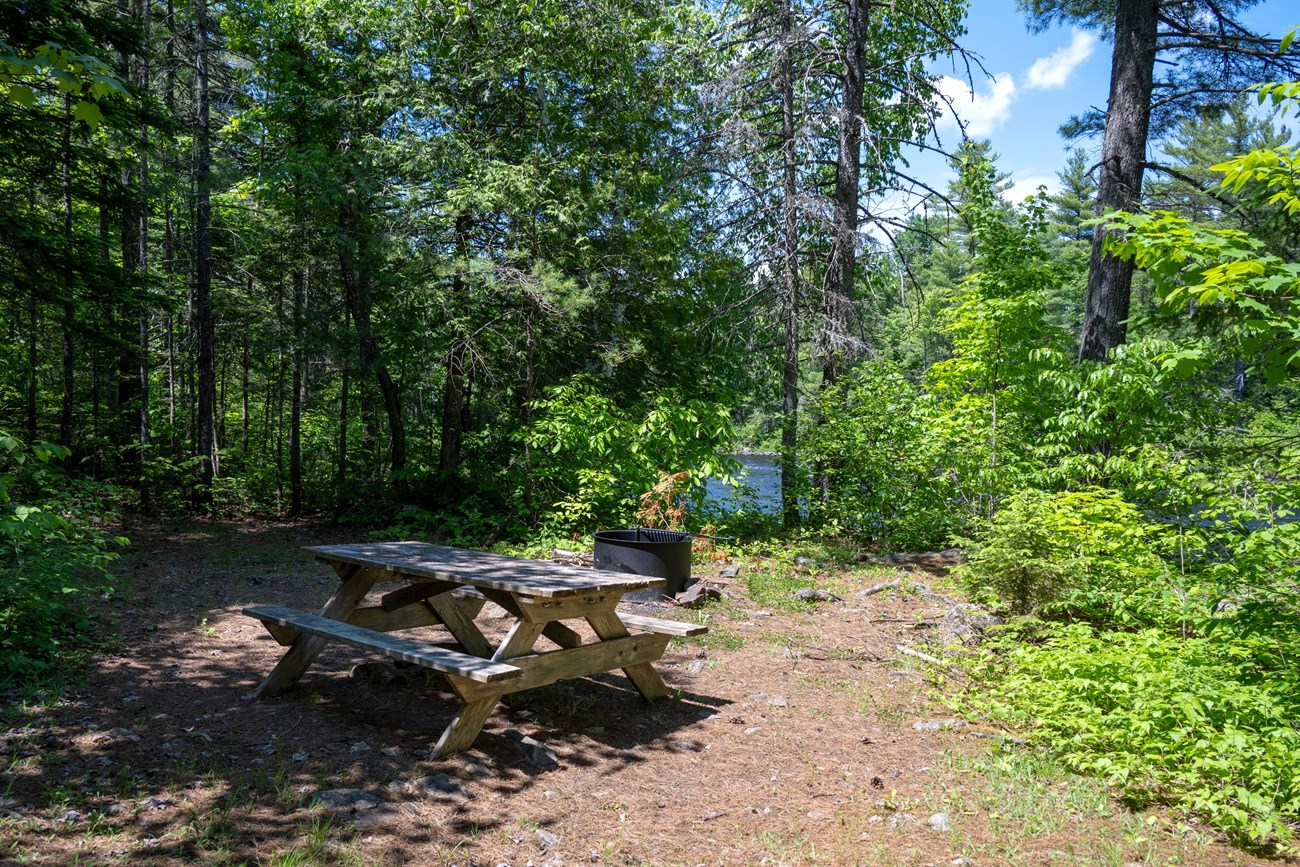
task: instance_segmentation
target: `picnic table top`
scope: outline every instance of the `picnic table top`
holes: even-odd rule
[[[309,546],[304,549],[326,560],[381,568],[408,578],[447,581],[532,597],[559,598],[605,591],[622,593],[666,585],[666,579],[582,568],[546,561],[531,560],[420,542],[383,542],[362,544]]]

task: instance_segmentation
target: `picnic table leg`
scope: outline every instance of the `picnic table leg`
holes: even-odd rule
[[[300,632],[290,648],[253,694],[258,698],[272,696],[286,691],[297,682],[327,643],[325,638]],[[345,622],[373,585],[375,578],[372,571],[350,564],[334,566],[344,581],[338,590],[320,612],[320,616]]]
[[[631,680],[646,700],[651,701],[666,697],[671,693],[649,662],[634,664],[623,669],[624,674]],[[626,627],[612,608],[606,611],[592,613],[585,617],[595,633],[603,640],[627,637],[629,633]]]
[[[501,696],[497,694],[467,702],[460,709],[444,731],[435,745],[432,752],[434,758],[439,758],[468,749],[473,743]]]
[[[439,758],[468,749],[476,739],[487,719],[504,693],[499,692],[466,701],[443,732],[433,749],[433,758]],[[516,622],[502,644],[492,655],[492,660],[503,661],[529,653],[545,625],[521,620]],[[456,680],[449,677],[455,689]]]

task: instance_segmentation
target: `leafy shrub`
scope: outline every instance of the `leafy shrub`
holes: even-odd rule
[[[88,525],[88,517],[104,512],[101,487],[68,479],[54,463],[69,456],[67,448],[43,443],[27,448],[16,439],[0,431],[0,682],[37,673],[51,666],[72,636],[89,628],[84,605],[86,594],[104,591],[111,581],[105,567],[117,556],[108,549],[116,540]]]
[[[729,477],[739,466],[729,455],[735,440],[729,408],[668,393],[657,395],[647,408],[639,411],[622,408],[600,390],[599,382],[590,377],[579,376],[564,385],[549,389],[546,398],[534,404],[540,415],[526,438],[534,450],[534,466],[540,494],[550,502],[548,522],[577,531],[631,521],[638,508],[640,496],[658,484],[661,472],[690,474],[679,487],[694,506],[703,503],[706,479]]]
[[[1300,676],[1276,665],[1277,646],[1267,639],[1243,637],[1230,630],[1192,639],[1162,631],[1099,632],[1085,623],[1056,628],[1053,636],[1041,645],[1009,641],[984,656],[982,675],[957,702],[961,708],[1028,730],[1032,737],[1057,753],[1073,770],[1100,775],[1137,806],[1157,802],[1175,805],[1200,816],[1242,844],[1291,846],[1300,816],[1300,733],[1294,725],[1300,714]]]
[[[1154,531],[1133,506],[1110,490],[1096,489],[1051,493],[1028,489],[1011,496],[988,525],[986,534],[969,548],[969,560],[958,572],[977,596],[1005,604],[1015,612],[1065,620],[1082,620],[1119,627],[1147,626],[1178,618],[1182,607],[1165,566],[1150,543]]]
[[[827,481],[826,491],[811,499],[815,504],[813,516],[849,535],[869,538],[884,546],[902,550],[942,545],[957,528],[957,514],[952,507],[953,490],[943,469],[947,461],[938,438],[930,434],[932,403],[919,396],[916,389],[895,366],[880,361],[859,366],[843,386],[817,395],[811,413],[817,420],[804,437],[804,457]]]

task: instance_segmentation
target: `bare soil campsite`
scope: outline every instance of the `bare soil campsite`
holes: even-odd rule
[[[0,829],[0,863],[64,865],[692,865],[698,864],[953,865],[1238,865],[1270,863],[1233,847],[1185,816],[1159,811],[1131,812],[1092,780],[1069,775],[1015,734],[964,721],[942,705],[942,672],[915,654],[971,634],[975,626],[935,558],[843,565],[770,557],[697,554],[695,575],[721,594],[697,609],[659,606],[655,616],[706,623],[707,635],[673,641],[657,667],[674,695],[649,706],[617,672],[507,696],[468,753],[433,760],[428,750],[455,708],[441,676],[332,644],[293,691],[256,701],[250,695],[283,651],[259,623],[240,613],[250,603],[274,602],[314,611],[333,593],[339,579],[299,549],[358,540],[358,528],[285,523],[186,523],[131,531],[134,545],[115,568],[127,586],[99,614],[119,639],[67,676],[65,689],[12,694],[0,748],[5,762]],[[479,618],[486,633],[494,628],[491,606]]]

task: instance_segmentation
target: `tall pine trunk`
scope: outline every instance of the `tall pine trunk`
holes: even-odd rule
[[[215,413],[215,367],[214,326],[211,293],[210,185],[210,116],[208,59],[208,0],[195,0],[195,141],[194,170],[195,206],[194,231],[194,325],[197,342],[196,351],[197,394],[196,399],[196,427],[198,475],[194,498],[196,506],[205,507],[211,504],[212,485],[216,472]]]
[[[360,230],[360,221],[354,202],[348,202],[340,208],[339,220],[341,232],[340,245],[340,269],[349,311],[355,324],[360,362],[363,370],[374,376],[382,397],[390,434],[389,450],[391,474],[396,477],[394,486],[399,496],[405,496],[406,484],[402,477],[406,463],[406,440],[398,388],[383,360],[372,322],[373,301],[370,291],[370,275],[357,250],[352,247],[354,243],[360,248],[356,235]]]
[[[862,136],[862,111],[869,0],[847,0],[841,103],[839,115],[838,151],[834,182],[832,217],[833,233],[824,304],[826,334],[823,367],[823,388],[833,385],[843,373],[847,355],[852,308],[859,220],[859,188]]]
[[[71,97],[65,97],[65,115],[63,129],[61,160],[61,172],[63,207],[64,276],[63,281],[63,291],[65,295],[63,310],[63,390],[60,415],[59,444],[71,449],[73,445],[73,417],[75,378],[75,346],[73,337],[75,309],[72,297],[73,283],[71,268],[74,253],[73,228],[74,222],[71,179]]]
[[[1096,210],[1098,216],[1111,209],[1131,210],[1140,203],[1152,98],[1159,6],[1158,0],[1121,0],[1117,4],[1111,84],[1103,142]],[[1116,347],[1125,342],[1134,268],[1132,262],[1115,258],[1103,252],[1106,231],[1099,225],[1094,230],[1079,356],[1080,360],[1106,361]]]
[[[303,340],[306,287],[306,276],[303,268],[297,268],[292,275],[292,326],[293,349],[289,448],[290,515],[301,515],[303,508],[303,478],[301,432],[305,384],[305,365]]]

